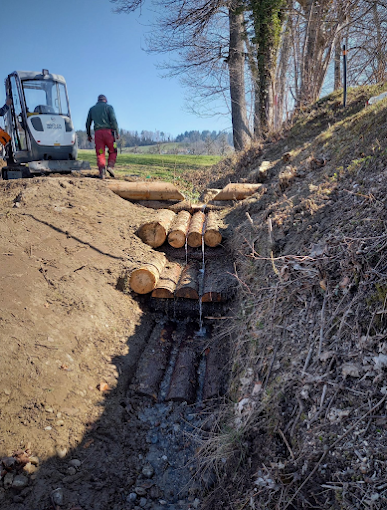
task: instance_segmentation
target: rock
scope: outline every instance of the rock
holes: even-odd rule
[[[194,506],[192,507],[196,509],[198,508],[200,504],[200,500],[197,498],[196,497],[192,504]]]
[[[134,485],[135,481],[132,477],[128,477],[127,480],[126,484],[128,488],[132,487]]]
[[[21,489],[25,488],[28,484],[28,479],[26,476],[22,475],[16,475],[13,480],[12,485],[12,487],[17,489]]]
[[[23,467],[23,471],[24,473],[29,475],[35,473],[37,469],[37,467],[30,462]]]
[[[348,375],[349,376],[357,378],[360,377],[360,371],[358,366],[352,363],[346,363],[342,365],[342,375],[345,379]]]
[[[67,470],[67,474],[71,476],[75,474],[76,474],[77,470],[74,466],[70,466]]]
[[[57,445],[55,448],[57,456],[61,459],[65,458],[68,452],[68,448],[65,446],[61,445]]]
[[[126,497],[128,498],[126,498],[128,502],[132,502],[136,501],[137,497],[137,494],[135,493],[131,493]]]
[[[13,478],[13,474],[11,473],[7,473],[4,477],[3,481],[4,489],[7,489],[11,487],[12,486]]]
[[[162,495],[160,490],[157,486],[153,486],[150,488],[149,495],[151,499],[157,499]]]
[[[141,508],[145,507],[147,503],[147,499],[142,497],[140,500],[139,505]]]
[[[159,504],[163,506],[166,505],[167,505],[167,501],[161,499],[160,501],[159,499]]]
[[[62,488],[58,488],[51,492],[51,498],[54,504],[60,506],[62,506],[64,503],[64,492]]]
[[[6,457],[4,458],[3,458],[1,462],[2,462],[3,466],[6,468],[12,469],[15,465],[17,461],[16,460],[14,457]]]
[[[82,464],[80,460],[78,459],[73,459],[69,461],[69,464],[74,467],[77,468],[79,468],[81,465]]]
[[[151,478],[154,474],[154,470],[153,466],[149,464],[149,465],[144,466],[144,468],[142,470],[142,474],[147,478]]]
[[[38,466],[39,464],[39,458],[35,456],[33,456],[29,458],[30,463],[34,465],[34,466]]]
[[[147,492],[146,491],[143,487],[137,486],[135,489],[136,494],[140,496],[146,496]]]

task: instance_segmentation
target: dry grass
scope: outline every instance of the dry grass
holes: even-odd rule
[[[335,96],[330,97],[299,118],[285,140],[266,145],[260,158],[274,163],[266,185],[266,193],[260,200],[250,199],[233,209],[228,220],[234,224],[233,246],[240,285],[238,317],[232,326],[235,336],[229,410],[221,426],[217,425],[201,452],[206,459],[222,459],[222,452],[239,450],[231,445],[232,434],[224,435],[223,431],[233,430],[245,454],[246,462],[238,466],[232,454],[223,465],[228,476],[208,498],[208,508],[241,510],[247,508],[282,510],[307,508],[338,509],[371,508],[375,510],[387,507],[385,455],[387,448],[385,371],[387,367],[387,238],[384,214],[387,194],[386,116],[386,102],[364,108],[365,101],[375,90],[353,90],[348,111],[334,110]],[[286,148],[292,155],[296,177],[284,191],[279,184],[279,176],[285,165],[281,158]]]

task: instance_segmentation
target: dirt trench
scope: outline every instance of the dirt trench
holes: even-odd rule
[[[201,470],[195,454],[202,438],[208,434],[213,424],[214,412],[226,389],[228,364],[227,338],[220,338],[217,332],[220,319],[229,313],[230,303],[202,303],[204,329],[199,322],[199,303],[187,300],[164,300],[126,295],[119,287],[123,266],[119,260],[119,248],[109,232],[117,225],[124,249],[132,248],[132,262],[140,260],[146,251],[133,237],[123,233],[119,223],[127,213],[137,213],[132,232],[149,212],[132,208],[96,185],[103,198],[101,203],[90,206],[90,222],[77,223],[76,207],[91,195],[82,181],[63,179],[61,184],[41,180],[25,187],[22,183],[7,184],[2,210],[4,222],[0,237],[8,242],[2,254],[3,283],[8,281],[9,266],[4,266],[12,256],[12,274],[29,275],[20,288],[13,288],[20,310],[11,306],[2,309],[0,339],[9,343],[14,355],[5,356],[0,396],[3,406],[0,416],[3,437],[0,441],[2,464],[0,487],[0,508],[6,510],[80,510],[180,509],[201,508],[204,497],[215,481],[214,473]],[[116,328],[113,337],[120,337],[121,347],[114,346],[101,328]],[[23,371],[24,355],[35,371],[34,381]],[[44,194],[52,200],[50,204],[29,199]],[[43,241],[40,254],[31,242],[39,236]],[[55,310],[55,321],[41,313],[41,308],[47,313]],[[61,364],[49,377],[45,363],[50,367]],[[85,320],[89,307],[93,307],[94,315]],[[92,334],[84,334],[89,326],[96,328]],[[107,359],[110,372],[108,377],[104,371]],[[5,299],[8,287],[3,287],[1,297]],[[94,303],[82,302],[82,295]],[[70,213],[72,218],[63,218],[63,213]],[[101,287],[108,284],[108,295]],[[58,334],[50,333],[52,324]],[[67,362],[61,362],[66,350]],[[101,233],[105,235],[101,246]]]

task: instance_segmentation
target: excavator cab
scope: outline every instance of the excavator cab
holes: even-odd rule
[[[65,172],[91,168],[87,162],[76,161],[78,150],[76,135],[71,117],[66,82],[63,76],[52,74],[43,68],[42,72],[15,71],[8,76],[5,81],[6,93],[12,100],[11,106],[5,116],[5,130],[12,140],[6,145],[6,156],[7,166],[3,172],[3,178],[10,178],[21,172],[22,176],[33,173],[41,173],[46,171]]]

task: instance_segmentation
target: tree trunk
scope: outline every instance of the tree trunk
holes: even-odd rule
[[[199,300],[199,292],[198,269],[198,264],[195,262],[188,264],[183,270],[182,274],[175,293],[175,297],[180,298],[192,299]]]
[[[187,211],[181,211],[175,218],[171,226],[170,231],[168,235],[168,243],[175,248],[180,248],[184,246],[186,241],[186,238],[191,220],[191,214]]]
[[[159,298],[164,298],[170,299],[174,298],[174,294],[182,272],[183,266],[176,262],[169,262],[165,267],[161,275],[157,285],[152,293],[152,297]]]
[[[338,33],[335,43],[334,64],[334,90],[338,90],[342,86],[341,79],[341,38],[339,34]]]
[[[219,229],[219,222],[216,215],[211,212],[209,212],[206,219],[204,237],[204,241],[207,246],[211,247],[215,247],[219,245],[222,241],[222,235]]]
[[[242,151],[248,144],[251,137],[248,125],[246,108],[245,87],[245,68],[244,45],[243,39],[244,33],[244,21],[243,14],[238,14],[236,8],[236,4],[229,9],[229,25],[230,37],[228,62],[230,86],[231,109],[232,119],[234,147],[236,151]]]

